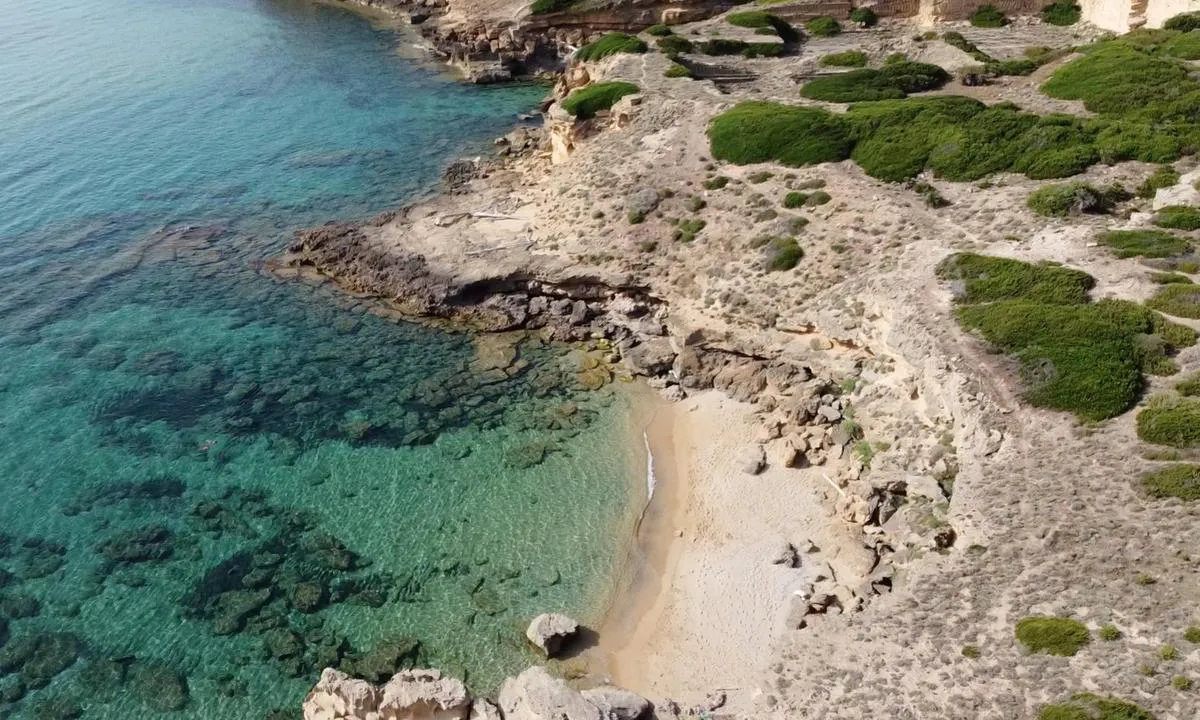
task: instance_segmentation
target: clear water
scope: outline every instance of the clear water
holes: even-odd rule
[[[283,248],[295,227],[389,209],[431,186],[449,158],[482,151],[545,91],[533,87],[490,90],[458,85],[397,53],[405,38],[340,10],[306,3],[259,0],[82,0],[34,4],[0,0],[0,569],[0,717],[297,718],[301,699],[325,664],[377,675],[416,661],[450,670],[484,692],[535,658],[522,640],[523,627],[532,613],[555,608],[594,618],[622,551],[614,541],[631,522],[630,477],[638,467],[625,398],[615,391],[584,392],[576,381],[579,358],[561,349],[523,340],[508,374],[480,367],[473,338],[380,319],[367,307],[319,288],[278,282],[261,270],[261,261]]]

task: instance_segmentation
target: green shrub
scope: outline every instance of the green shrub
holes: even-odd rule
[[[1112,201],[1106,193],[1088,184],[1080,182],[1073,182],[1043,186],[1029,195],[1026,205],[1037,214],[1050,217],[1064,217],[1074,214],[1087,213],[1098,214],[1108,212],[1112,206]]]
[[[577,50],[574,56],[578,61],[596,61],[617,53],[645,53],[648,49],[646,43],[639,38],[623,33],[616,32],[606,34],[597,40],[584,46]]]
[[[1157,226],[1166,228],[1190,231],[1200,229],[1200,209],[1181,205],[1162,207],[1154,216],[1153,223]]]
[[[1039,712],[1037,720],[1156,720],[1154,715],[1135,704],[1118,698],[1098,696],[1090,693],[1080,693],[1075,695],[1067,702],[1044,706]]]
[[[1162,165],[1156,169],[1154,173],[1137,187],[1136,196],[1143,198],[1153,198],[1158,189],[1170,187],[1179,182],[1180,175],[1171,165]]]
[[[663,24],[658,24],[649,27],[644,31],[649,35],[657,37],[662,37],[674,35],[672,28]]]
[[[1200,644],[1200,626],[1190,626],[1185,630],[1184,637],[1185,640],[1191,643]],[[1200,472],[1199,468],[1197,472]]]
[[[1188,276],[1177,273],[1169,272],[1156,272],[1150,274],[1149,279],[1152,283],[1161,285],[1176,284],[1192,284],[1193,282]]]
[[[672,62],[664,72],[664,76],[670,78],[692,78],[692,72],[685,66],[677,62]]]
[[[1119,258],[1141,257],[1154,258],[1168,257],[1185,253],[1191,249],[1190,243],[1186,240],[1170,233],[1157,230],[1132,230],[1130,231],[1111,231],[1103,233],[1098,237],[1098,242],[1112,249],[1114,255]]]
[[[944,42],[970,55],[976,60],[985,64],[995,62],[993,58],[968,40],[962,34],[955,31],[948,31],[943,34],[942,38]]]
[[[732,13],[726,17],[726,21],[735,26],[747,28],[757,28],[770,27],[770,23],[769,19],[772,15],[764,11],[743,11],[745,12]]]
[[[597,112],[610,109],[621,97],[639,92],[638,86],[625,82],[603,82],[589,85],[576,90],[563,100],[562,105],[563,109],[581,119],[593,118]]]
[[[887,64],[879,70],[865,68],[842,73],[815,78],[806,82],[801,91],[802,97],[829,102],[860,102],[904,98],[908,93],[921,92],[939,88],[951,78],[946,71],[935,65],[905,61]]]
[[[1197,372],[1176,384],[1175,389],[1180,395],[1187,397],[1193,397],[1200,396],[1200,372]]]
[[[787,237],[773,237],[767,244],[767,266],[770,271],[784,271],[793,269],[803,256],[803,252],[795,238]]]
[[[1200,500],[1200,465],[1186,464],[1174,464],[1161,469],[1144,474],[1141,479],[1142,486],[1147,495],[1155,499],[1177,498],[1186,501],[1193,501]]]
[[[1046,23],[1059,26],[1068,26],[1073,25],[1081,19],[1081,7],[1072,0],[1059,0],[1045,7],[1042,11],[1042,18]]]
[[[712,56],[729,55],[739,54],[746,50],[749,44],[741,40],[718,38],[714,38],[697,44],[697,48],[701,53]]]
[[[795,167],[843,160],[849,156],[852,146],[849,127],[843,119],[822,110],[755,101],[742,103],[714,118],[708,129],[713,157],[740,165],[772,161]]]
[[[876,25],[878,21],[877,15],[871,8],[863,7],[856,7],[849,14],[849,20],[858,24],[863,27],[872,27]]]
[[[783,203],[785,208],[793,209],[802,207],[805,203],[808,197],[807,193],[797,192],[790,192],[786,194]]]
[[[676,241],[688,243],[692,242],[698,233],[706,227],[706,221],[702,219],[685,219],[677,221],[674,233],[674,238]]]
[[[1107,624],[1100,627],[1098,633],[1098,634],[1102,641],[1110,642],[1118,640],[1123,636],[1121,632],[1115,625]]]
[[[970,659],[979,659],[982,654],[981,649],[975,645],[964,645],[961,650],[962,655]]]
[[[1018,621],[1015,632],[1017,640],[1034,652],[1039,652],[1059,656],[1073,656],[1090,642],[1090,634],[1084,625],[1073,619],[1061,617],[1029,616]]]
[[[569,8],[576,0],[534,0],[531,6],[531,13],[535,15],[545,14],[565,10]]]
[[[1163,29],[1187,32],[1200,29],[1200,13],[1194,12],[1189,12],[1176,15],[1170,18],[1163,23]]]
[[[1139,438],[1149,443],[1179,448],[1190,448],[1200,445],[1200,398],[1159,395],[1151,398],[1146,407],[1137,414],[1137,429]]]
[[[827,54],[820,59],[820,65],[828,67],[847,67],[858,68],[865,67],[868,61],[868,56],[863,52],[855,50],[850,50],[842,52]]]
[[[814,207],[824,205],[831,201],[831,197],[827,192],[821,191],[817,191],[808,195],[804,203],[805,207]]]
[[[772,178],[774,174],[768,171],[761,171],[750,174],[746,180],[752,184],[760,184]]]
[[[1043,92],[1055,98],[1082,100],[1088,109],[1097,113],[1145,122],[1157,122],[1186,119],[1190,108],[1196,104],[1195,92],[1200,91],[1200,84],[1188,77],[1188,68],[1178,60],[1157,56],[1122,39],[1100,43],[1082,57],[1059,68],[1042,87]]]
[[[805,25],[805,27],[809,34],[818,37],[832,37],[838,35],[842,32],[841,24],[834,18],[827,16],[819,16],[808,21]]]
[[[990,4],[982,6],[970,15],[969,20],[971,25],[975,27],[986,28],[998,28],[1007,25],[1009,22],[1007,18],[999,9]]]
[[[1171,644],[1165,644],[1159,647],[1159,659],[1165,662],[1171,662],[1179,659],[1179,652],[1177,647]]]
[[[1036,406],[1073,412],[1083,420],[1101,420],[1123,413],[1135,404],[1143,387],[1142,373],[1158,371],[1168,364],[1167,356],[1196,342],[1196,332],[1168,321],[1145,307],[1125,301],[1107,300],[1087,305],[1086,293],[1094,281],[1083,273],[1051,265],[1032,265],[1018,261],[967,254],[952,255],[937,266],[938,277],[951,282],[960,306],[955,313],[965,330],[977,332],[986,340],[1018,360],[1027,401]]]
[[[705,181],[702,186],[709,190],[715,190],[722,189],[728,185],[729,178],[722,176],[718,176]]]
[[[906,93],[889,80],[878,70],[864,68],[848,72],[814,78],[805,82],[801,89],[801,97],[828,102],[846,103],[905,98]]]
[[[1166,314],[1189,319],[1200,319],[1200,286],[1189,284],[1172,284],[1161,286],[1155,294],[1146,302],[1147,306]]]
[[[939,279],[953,283],[956,303],[964,304],[987,303],[1004,300],[1017,300],[1056,305],[1074,305],[1087,303],[1089,292],[1095,284],[1094,278],[1082,271],[1051,264],[1031,264],[1016,260],[968,253],[957,253],[944,258],[934,270]]]
[[[779,57],[785,54],[786,48],[784,44],[773,42],[763,42],[761,43],[747,43],[740,53],[744,57],[748,58],[767,57]]]
[[[1178,675],[1172,678],[1172,686],[1177,690],[1183,692],[1190,691],[1193,687],[1193,682],[1191,678],[1182,675]]]
[[[694,48],[693,43],[689,40],[683,37],[675,35],[661,37],[656,41],[656,45],[660,50],[669,55],[674,55],[692,52]]]

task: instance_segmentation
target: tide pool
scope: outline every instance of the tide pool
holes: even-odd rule
[[[368,217],[431,189],[449,159],[482,152],[545,92],[536,86],[484,89],[459,85],[399,53],[405,37],[336,8],[305,3],[244,0],[106,0],[33,6],[0,0],[0,451],[0,717],[292,719],[323,666],[336,666],[377,681],[411,664],[440,667],[484,692],[537,658],[523,641],[523,627],[536,612],[559,609],[593,621],[603,609],[632,524],[645,459],[623,394],[579,387],[579,353],[526,338],[489,338],[482,354],[471,336],[383,320],[368,306],[319,287],[279,282],[260,269],[299,227],[328,220]]]

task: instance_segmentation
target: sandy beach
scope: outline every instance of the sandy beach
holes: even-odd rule
[[[805,571],[770,562],[774,553],[787,542],[799,547],[810,541],[827,551],[846,542],[840,523],[831,521],[830,485],[820,477],[831,468],[791,469],[772,462],[760,475],[750,475],[739,467],[738,455],[755,441],[758,430],[749,404],[738,403],[716,392],[706,392],[672,405],[658,405],[648,429],[659,487],[638,533],[631,578],[601,630],[601,647],[613,682],[660,701],[671,699],[683,705],[702,705],[718,692],[727,695],[723,711],[747,714],[762,693],[772,646],[784,629],[791,599],[806,579]]]

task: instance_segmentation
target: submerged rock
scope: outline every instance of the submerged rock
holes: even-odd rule
[[[420,652],[420,642],[414,639],[401,637],[383,641],[370,651],[347,660],[343,665],[344,669],[353,675],[375,683],[383,683],[400,670],[413,667],[417,662]]]
[[[526,636],[531,643],[543,651],[548,658],[556,656],[567,642],[574,638],[578,634],[579,626],[575,620],[565,615],[557,613],[543,613],[532,620],[526,631]]]
[[[165,560],[173,554],[172,532],[161,524],[118,533],[98,545],[97,550],[108,560],[119,563],[136,563]]]
[[[161,712],[182,710],[187,704],[189,697],[189,687],[185,677],[173,669],[163,664],[136,664],[130,675],[130,684],[133,694],[148,708]]]
[[[15,619],[34,617],[40,613],[41,607],[39,601],[32,595],[14,593],[8,595],[0,596],[0,616]]]
[[[0,650],[0,675],[19,672],[23,683],[30,688],[40,688],[45,686],[56,676],[73,665],[82,649],[82,644],[75,635],[68,633],[40,633],[20,636],[12,639]]]

